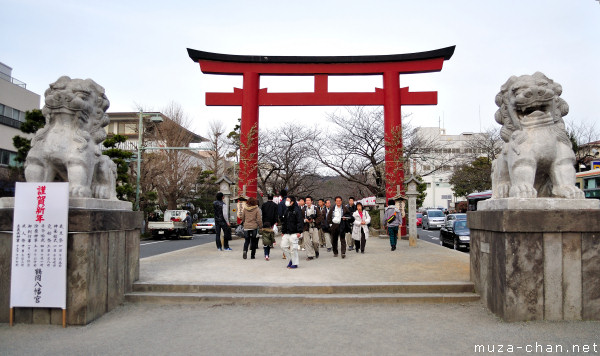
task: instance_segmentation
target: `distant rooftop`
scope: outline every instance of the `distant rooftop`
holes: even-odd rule
[[[25,89],[26,89],[26,83],[23,82],[17,79],[12,77],[12,68],[8,66],[1,62],[0,63],[0,79],[8,81],[12,83]]]

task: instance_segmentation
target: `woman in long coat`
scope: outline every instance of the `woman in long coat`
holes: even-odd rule
[[[372,221],[367,211],[363,210],[362,204],[360,202],[355,205],[357,210],[353,213],[354,221],[352,231],[352,237],[355,241],[355,249],[357,253],[359,252],[364,253],[366,241],[369,237],[369,229],[368,225]]]
[[[251,197],[248,200],[242,214],[242,223],[244,230],[245,243],[244,244],[243,258],[246,260],[248,248],[250,245],[251,255],[251,259],[255,259],[255,255],[258,244],[258,235],[257,237],[258,230],[262,225],[261,209],[258,208],[258,204],[255,198]]]

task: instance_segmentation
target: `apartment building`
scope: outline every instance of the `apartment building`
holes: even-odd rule
[[[18,135],[30,138],[32,135],[27,136],[20,131],[21,124],[25,121],[25,112],[31,110],[40,108],[40,95],[26,89],[26,83],[12,77],[12,68],[5,64],[0,62],[0,196],[14,196],[14,179],[11,180],[9,166],[15,166],[16,149],[13,145],[13,137]]]
[[[471,162],[474,158],[486,154],[474,142],[488,139],[486,133],[465,132],[453,135],[447,134],[446,129],[435,127],[421,127],[416,129],[416,136],[418,141],[423,146],[413,158],[413,165],[416,169],[417,174],[421,175],[427,184],[426,197],[422,207],[452,209],[456,201],[465,200],[461,197],[455,197],[449,182],[455,167]]]

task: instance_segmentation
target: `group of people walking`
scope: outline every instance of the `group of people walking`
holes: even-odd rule
[[[268,201],[259,208],[257,199],[250,197],[242,206],[238,206],[238,213],[244,232],[244,248],[242,257],[246,259],[250,249],[250,259],[255,259],[259,241],[258,232],[261,231],[265,260],[270,260],[270,252],[275,244],[275,233],[279,228],[282,234],[281,246],[284,256],[288,261],[287,268],[294,269],[299,266],[299,250],[306,251],[306,260],[319,259],[320,249],[325,248],[327,252],[332,252],[334,257],[341,255],[342,259],[346,257],[346,251],[354,251],[365,254],[366,243],[369,237],[369,228],[371,217],[360,202],[356,203],[354,198],[350,197],[344,206],[341,196],[335,196],[333,206],[330,199],[319,199],[315,205],[312,197],[298,198],[288,194],[284,189],[280,193],[282,199],[278,205],[273,200],[273,196],[268,194]],[[218,250],[230,250],[228,242],[231,238],[231,230],[222,193],[218,193],[214,203],[215,217],[216,243]],[[397,234],[401,219],[398,209],[394,208],[393,200],[388,201],[389,215],[398,219],[389,220],[386,208],[386,218],[392,251],[396,248]],[[221,230],[225,231],[224,244],[221,245]],[[394,232],[394,240],[391,239]]]

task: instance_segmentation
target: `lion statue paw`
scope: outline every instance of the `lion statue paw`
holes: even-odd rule
[[[552,191],[552,195],[558,197],[560,197],[570,199],[585,199],[585,195],[580,189],[575,186],[571,186],[567,185],[565,186],[557,186],[553,187]]]

